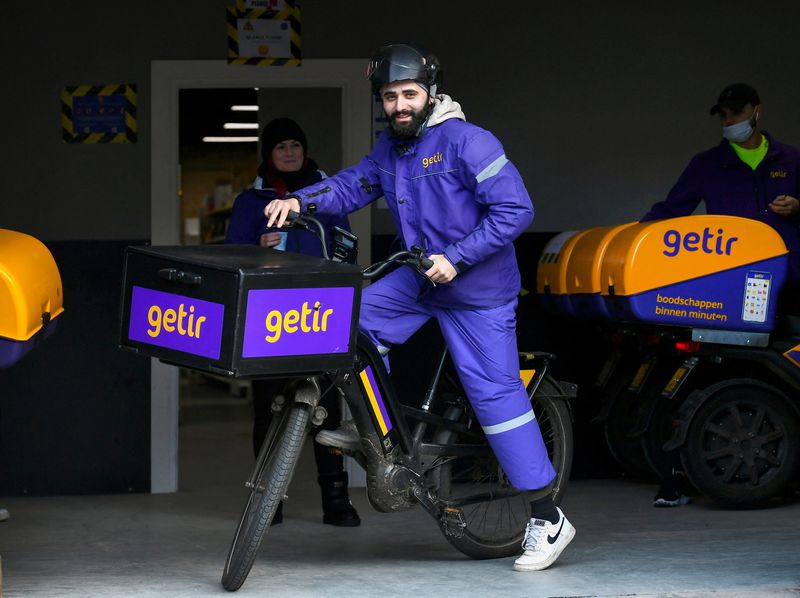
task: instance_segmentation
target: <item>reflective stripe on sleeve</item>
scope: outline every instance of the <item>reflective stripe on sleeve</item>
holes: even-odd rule
[[[476,181],[479,183],[497,174],[508,161],[504,153],[502,154],[479,173],[476,177]]]
[[[484,433],[488,435],[502,433],[519,427],[535,419],[534,413],[531,409],[526,413],[510,420],[498,424],[487,426],[482,426]]]

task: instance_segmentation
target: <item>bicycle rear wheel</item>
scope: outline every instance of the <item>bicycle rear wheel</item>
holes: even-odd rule
[[[448,541],[461,552],[475,559],[504,558],[519,552],[526,525],[530,518],[530,504],[525,493],[513,487],[490,449],[475,417],[463,417],[469,427],[469,432],[441,431],[434,438],[435,443],[475,444],[476,439],[488,448],[480,454],[450,458],[435,474],[439,498],[458,506],[466,526],[459,535],[444,534]],[[571,418],[563,391],[555,380],[545,376],[531,401],[551,462],[557,473],[553,486],[554,503],[558,504],[564,496],[572,465],[573,445]]]
[[[221,581],[224,588],[229,591],[236,591],[242,586],[252,567],[261,544],[276,511],[288,487],[304,441],[310,417],[309,406],[303,403],[293,403],[285,409],[285,413],[273,438],[273,446],[269,450],[251,489],[229,551]]]

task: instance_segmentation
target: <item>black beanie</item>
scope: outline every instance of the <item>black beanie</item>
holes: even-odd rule
[[[307,142],[305,134],[300,127],[294,120],[285,117],[282,117],[271,120],[263,129],[261,135],[261,153],[262,159],[266,162],[275,146],[284,141],[289,140],[297,140],[302,146],[305,154],[307,157]]]

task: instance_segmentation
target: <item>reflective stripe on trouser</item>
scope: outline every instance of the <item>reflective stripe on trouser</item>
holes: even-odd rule
[[[529,399],[520,378],[515,329],[515,315],[516,301],[492,309],[449,309],[427,305],[418,301],[418,295],[427,283],[409,268],[400,268],[368,287],[363,291],[359,326],[377,346],[402,344],[431,317],[436,318],[449,349],[464,389],[495,453],[509,479],[516,487],[526,490],[543,488],[555,478],[555,472],[549,460],[540,430],[532,412]]]

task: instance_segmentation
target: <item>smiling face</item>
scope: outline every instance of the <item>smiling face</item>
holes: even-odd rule
[[[425,90],[412,80],[406,80],[387,84],[381,90],[381,97],[383,104],[383,108],[390,121],[390,125],[395,135],[401,138],[411,138],[416,136],[422,124],[429,114],[430,99],[428,94]]]
[[[295,172],[301,170],[304,160],[304,152],[302,144],[298,141],[289,139],[278,143],[273,149],[271,153],[272,162],[277,170],[281,172]]]

